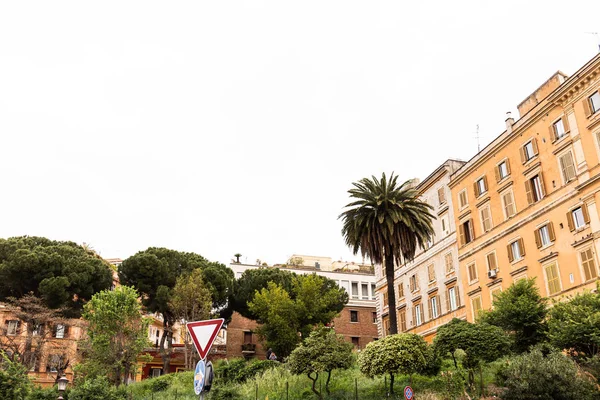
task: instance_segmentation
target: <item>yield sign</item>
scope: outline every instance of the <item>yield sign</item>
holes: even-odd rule
[[[224,322],[223,318],[217,319],[193,322],[187,323],[187,329],[198,352],[201,359],[205,359],[216,337]]]

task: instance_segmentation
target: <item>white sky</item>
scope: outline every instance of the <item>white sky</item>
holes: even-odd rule
[[[197,252],[212,260],[228,263],[236,251],[247,261],[283,262],[293,253],[352,258],[342,239],[337,217],[348,200],[350,183],[368,175],[396,171],[403,179],[426,176],[448,157],[468,159],[476,153],[475,126],[479,123],[483,146],[504,130],[505,115],[558,69],[570,75],[597,53],[597,38],[583,32],[600,31],[600,1],[313,1],[268,1],[114,2],[4,1],[0,3],[0,237],[29,234],[89,243],[105,257],[127,257],[152,245]]]

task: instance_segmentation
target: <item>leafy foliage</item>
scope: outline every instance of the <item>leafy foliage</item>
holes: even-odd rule
[[[502,395],[502,399],[509,400],[535,400],[542,399],[553,400],[600,399],[600,392],[593,382],[585,375],[580,372],[576,364],[566,356],[557,351],[544,355],[541,349],[534,347],[531,352],[510,359],[498,373],[499,383],[507,389]]]
[[[546,340],[547,328],[546,320],[547,312],[546,301],[541,296],[535,284],[535,278],[519,280],[507,289],[496,296],[493,310],[483,313],[480,320],[499,327],[514,338],[514,350],[518,353],[526,352],[531,346]]]
[[[548,322],[549,334],[551,341],[556,347],[568,350],[570,354],[578,359],[581,359],[600,355],[600,293],[595,293],[586,292],[577,295],[568,301],[555,303],[550,311],[550,317]]]
[[[253,300],[248,304],[250,312],[257,316],[257,321],[262,324],[257,330],[260,337],[264,339],[269,347],[273,348],[279,357],[285,357],[290,353],[301,339],[307,337],[316,325],[329,323],[343,308],[348,300],[348,294],[332,280],[315,274],[308,275],[292,275],[291,292],[286,291],[283,287],[273,282],[269,282],[260,292],[256,292]]]
[[[258,374],[275,367],[280,364],[276,361],[264,360],[254,360],[250,362],[243,359],[233,359],[233,360],[221,362],[216,366],[215,371],[219,382],[228,383],[240,383],[252,378]]]
[[[70,400],[127,400],[127,393],[122,385],[121,389],[115,387],[104,377],[95,377],[97,378],[88,379],[73,388],[70,392],[68,398]]]
[[[5,239],[0,239],[0,300],[4,301],[9,297],[20,298],[30,293],[42,299],[49,308],[62,309],[66,317],[78,317],[86,301],[90,299],[94,293],[109,288],[112,283],[112,271],[108,263],[91,250],[87,250],[73,242],[55,241],[40,237],[32,237],[24,236]]]
[[[390,334],[397,334],[397,325],[394,283],[393,285],[394,262],[398,265],[413,259],[418,246],[424,247],[433,235],[431,206],[419,199],[419,193],[411,185],[409,180],[399,186],[396,176],[392,173],[388,180],[384,172],[380,180],[374,176],[353,183],[354,188],[348,191],[353,201],[346,206],[346,210],[339,216],[343,223],[342,234],[346,243],[356,255],[360,251],[363,257],[367,256],[377,264],[385,264],[389,304]]]
[[[27,368],[23,365],[16,361],[10,360],[4,353],[0,351],[0,392],[3,400],[22,400],[29,394],[32,388],[32,385],[27,375]]]
[[[112,384],[119,385],[128,376],[131,369],[135,367],[136,361],[143,349],[148,346],[147,332],[149,321],[141,316],[141,307],[138,301],[139,295],[135,289],[125,286],[119,286],[113,291],[103,291],[95,294],[85,306],[84,318],[88,323],[87,334],[88,338],[83,347],[87,350],[88,363],[93,363],[95,372],[107,376]]]

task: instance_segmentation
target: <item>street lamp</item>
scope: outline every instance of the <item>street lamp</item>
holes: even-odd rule
[[[63,400],[62,394],[63,395],[69,382],[69,381],[64,374],[61,378],[59,378],[57,382],[58,386],[59,398],[58,396],[57,400]]]

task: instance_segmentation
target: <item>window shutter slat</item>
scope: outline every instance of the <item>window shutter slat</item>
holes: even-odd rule
[[[501,180],[500,175],[500,167],[498,164],[494,170],[495,174],[495,178],[498,183]]]
[[[557,139],[555,131],[554,124],[551,124],[549,127],[549,136],[551,143],[555,142]]]
[[[460,245],[463,246],[465,245],[465,239],[464,224],[460,224],[459,227],[459,235]]]
[[[473,189],[474,191],[475,197],[478,197],[480,195],[478,185],[476,180],[473,185]]]
[[[538,174],[540,184],[541,192],[541,197],[544,197],[546,193],[545,190],[545,186],[544,182],[543,173],[541,170]]]
[[[512,263],[514,260],[514,256],[513,254],[511,245],[510,244],[507,246],[507,250],[509,261],[510,262]]]
[[[563,125],[565,132],[569,132],[570,130],[568,119],[566,115],[561,118],[563,123]]]
[[[587,204],[583,203],[581,209],[582,207],[582,212],[585,224],[589,224],[590,220],[589,212],[588,211]]]
[[[525,256],[525,249],[524,242],[522,238],[519,238],[518,241],[521,254],[521,256]]]
[[[455,299],[457,307],[460,307],[461,303],[460,302],[459,291],[458,286],[453,287],[456,289],[454,291],[455,295]]]
[[[483,177],[484,187],[486,191],[490,188],[488,188],[487,176],[485,176]]]
[[[510,167],[510,160],[508,159],[505,160],[506,164],[507,173],[509,176],[511,172]]]
[[[525,153],[525,149],[526,148],[522,147],[518,150],[520,151],[520,156],[522,164],[525,164],[526,160],[527,161]]]
[[[573,218],[572,211],[568,211],[566,215],[567,216],[568,226],[570,231],[574,231],[575,229],[574,222]]]
[[[526,180],[525,183],[526,195],[528,204],[532,204],[534,202],[533,199],[533,195],[532,191],[531,182],[530,180]]]
[[[469,228],[471,241],[473,241],[475,239],[474,228],[474,224],[472,219],[471,219],[469,224],[468,225]]]
[[[583,103],[585,116],[589,118],[592,114],[592,110],[589,97],[583,100]]]
[[[535,155],[539,154],[538,153],[537,139],[535,138],[534,137],[531,141],[534,154]]]
[[[534,232],[535,241],[537,248],[541,248],[542,247],[540,234],[540,230],[538,229],[537,228]]]
[[[556,240],[555,233],[553,226],[553,222],[551,222],[548,224],[549,236],[550,240],[553,242]]]

